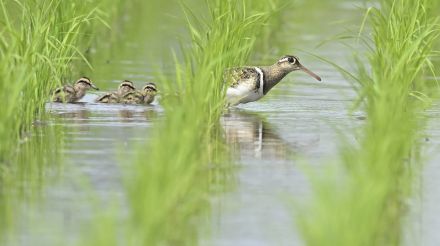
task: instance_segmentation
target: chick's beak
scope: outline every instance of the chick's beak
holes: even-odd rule
[[[91,87],[96,90],[99,90],[98,86],[97,88],[93,83],[91,83]]]
[[[302,65],[298,66],[300,67],[300,71],[301,70],[308,74],[312,77],[319,81],[322,81],[321,77],[320,77],[308,69]]]

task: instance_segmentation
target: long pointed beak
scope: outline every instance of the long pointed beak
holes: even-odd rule
[[[308,69],[302,65],[301,64],[300,69],[308,74],[312,77],[319,81],[322,81],[321,77],[320,77]]]

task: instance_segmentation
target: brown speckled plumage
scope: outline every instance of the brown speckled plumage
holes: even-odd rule
[[[107,93],[99,97],[96,101],[96,102],[103,103],[118,103],[119,101],[119,96],[115,93],[111,92],[113,93]]]
[[[278,60],[276,63],[270,66],[263,66],[234,68],[226,70],[225,75],[225,82],[228,87],[226,95],[227,95],[227,100],[229,105],[236,105],[242,103],[246,103],[259,100],[265,95],[288,74],[293,71],[300,70],[304,71],[321,82],[321,78],[303,66],[295,56],[287,55]]]
[[[142,89],[141,91],[134,91],[124,94],[119,102],[126,104],[151,104],[154,100],[157,93],[156,85],[153,83],[147,83]]]
[[[96,102],[103,103],[119,103],[125,94],[135,91],[135,88],[133,82],[126,80],[124,80],[118,87],[118,91],[108,93],[103,95],[96,100]]]
[[[91,88],[96,89],[94,90],[99,90],[92,82],[89,78],[85,77],[83,77],[78,80],[77,80],[73,86],[71,85],[65,85],[62,87],[56,89],[53,95],[52,101],[55,102],[62,102],[71,103],[79,101],[79,100],[85,96],[87,90]]]

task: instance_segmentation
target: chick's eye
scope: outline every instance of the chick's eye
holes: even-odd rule
[[[292,57],[289,57],[288,60],[289,63],[293,63],[292,64],[296,62],[296,59]]]

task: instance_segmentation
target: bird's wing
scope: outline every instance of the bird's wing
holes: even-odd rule
[[[138,91],[131,91],[129,92],[128,92],[122,95],[122,97],[143,97],[142,93]]]
[[[228,69],[225,73],[225,82],[228,86],[226,94],[227,95],[228,103],[231,105],[235,105],[241,103],[243,99],[247,98],[253,94],[258,93],[260,89],[261,74],[257,70],[255,67],[243,67],[239,68],[234,68]]]
[[[75,95],[75,91],[73,87],[69,85],[63,85],[65,86],[61,87],[58,88],[54,91],[52,101],[57,102],[62,102],[69,101],[71,97]]]
[[[131,91],[126,93],[122,96],[121,101],[124,103],[132,102],[141,103],[144,97],[141,92],[137,91]]]
[[[74,87],[70,85],[66,85],[64,86],[63,87],[63,92],[67,94],[71,94],[74,95],[76,93],[74,88],[72,88]]]
[[[249,88],[249,90],[258,90],[260,85],[260,74],[256,69],[255,67],[241,67],[237,68],[231,68],[226,70],[224,75],[224,79],[227,86],[230,87],[235,88],[244,86]]]
[[[65,86],[60,87],[55,90],[53,94],[69,93],[70,93],[74,94],[75,92],[74,88],[72,86],[68,85],[63,85]]]
[[[96,99],[96,102],[108,102],[109,98],[110,98],[112,93],[107,93],[101,96]]]

